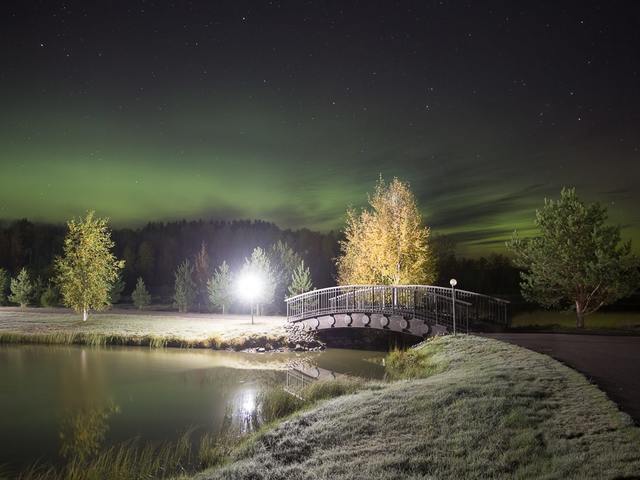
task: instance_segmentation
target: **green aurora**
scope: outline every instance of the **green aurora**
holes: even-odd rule
[[[529,234],[536,207],[566,186],[575,186],[583,199],[608,204],[612,221],[622,225],[625,237],[640,245],[640,149],[637,83],[640,53],[631,40],[635,33],[614,10],[583,8],[559,20],[553,32],[540,31],[532,45],[530,32],[540,26],[539,18],[554,14],[553,5],[540,5],[531,17],[518,13],[519,28],[503,28],[505,18],[516,18],[507,5],[500,14],[480,6],[420,7],[420,13],[383,9],[326,11],[322,4],[284,8],[231,2],[175,6],[148,5],[109,22],[115,13],[98,6],[57,4],[34,6],[17,2],[2,20],[6,47],[0,53],[3,70],[0,74],[0,220],[25,219],[58,223],[92,208],[118,226],[139,226],[148,222],[181,219],[263,219],[285,228],[340,229],[348,206],[363,206],[379,175],[409,180],[433,233],[453,235],[460,253],[474,255],[501,250],[514,229]],[[599,40],[607,62],[588,35],[595,35],[606,21],[619,36]],[[555,31],[568,34],[560,42]]]
[[[473,151],[458,145],[456,158],[436,153],[444,150],[435,132],[422,149],[417,139],[409,149],[393,153],[385,145],[391,136],[395,142],[407,141],[399,131],[382,136],[357,123],[337,125],[329,121],[318,131],[286,126],[296,120],[280,121],[266,112],[216,112],[208,119],[201,111],[194,130],[181,127],[188,115],[193,126],[196,114],[178,110],[163,114],[164,125],[141,125],[146,114],[140,112],[140,123],[131,122],[124,114],[107,119],[97,115],[59,116],[38,112],[3,130],[0,187],[0,217],[8,219],[25,217],[36,221],[61,222],[90,208],[110,217],[115,225],[139,225],[150,221],[189,218],[245,218],[270,220],[285,228],[340,229],[348,206],[362,207],[379,174],[389,178],[395,175],[410,182],[418,197],[426,220],[436,234],[453,234],[463,252],[474,254],[500,249],[512,230],[529,230],[535,209],[546,196],[555,196],[562,185],[575,185],[587,199],[609,202],[613,221],[624,224],[626,236],[638,238],[638,218],[634,199],[628,192],[616,190],[615,177],[608,186],[594,185],[588,178],[566,175],[548,183],[545,175],[532,171],[519,175],[519,161],[509,165],[507,148],[493,154],[491,144]],[[488,157],[505,159],[499,168],[481,161]],[[354,137],[365,140],[370,151],[360,152]],[[611,177],[603,164],[600,179]],[[353,135],[337,133],[347,130]]]

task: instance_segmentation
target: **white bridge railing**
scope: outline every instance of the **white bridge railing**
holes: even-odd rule
[[[421,319],[431,323],[452,326],[454,298],[456,322],[461,326],[483,322],[505,326],[509,324],[508,309],[509,301],[464,290],[455,289],[455,295],[451,288],[424,285],[347,285],[314,290],[286,299],[288,321],[295,322],[326,315],[359,313],[409,316]]]

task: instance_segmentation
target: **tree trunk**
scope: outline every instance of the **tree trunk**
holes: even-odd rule
[[[83,310],[83,321],[87,321],[88,315],[88,310],[89,309],[85,308]]]
[[[222,308],[222,314],[225,315],[225,306],[223,303]]]
[[[584,328],[584,316],[581,305],[577,300],[576,303],[576,314],[577,316],[576,327],[580,329]]]

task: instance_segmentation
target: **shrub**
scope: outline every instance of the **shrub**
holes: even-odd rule
[[[53,285],[49,284],[44,290],[40,297],[39,301],[42,307],[53,307],[59,305],[59,295],[57,289]]]

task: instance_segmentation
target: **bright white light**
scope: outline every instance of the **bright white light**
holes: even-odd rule
[[[262,293],[264,287],[262,279],[257,275],[250,272],[245,273],[238,279],[237,286],[238,293],[240,297],[251,303],[255,301],[256,298],[259,298]]]
[[[455,287],[457,284],[457,280],[453,278],[450,281],[450,283],[451,287]]]

